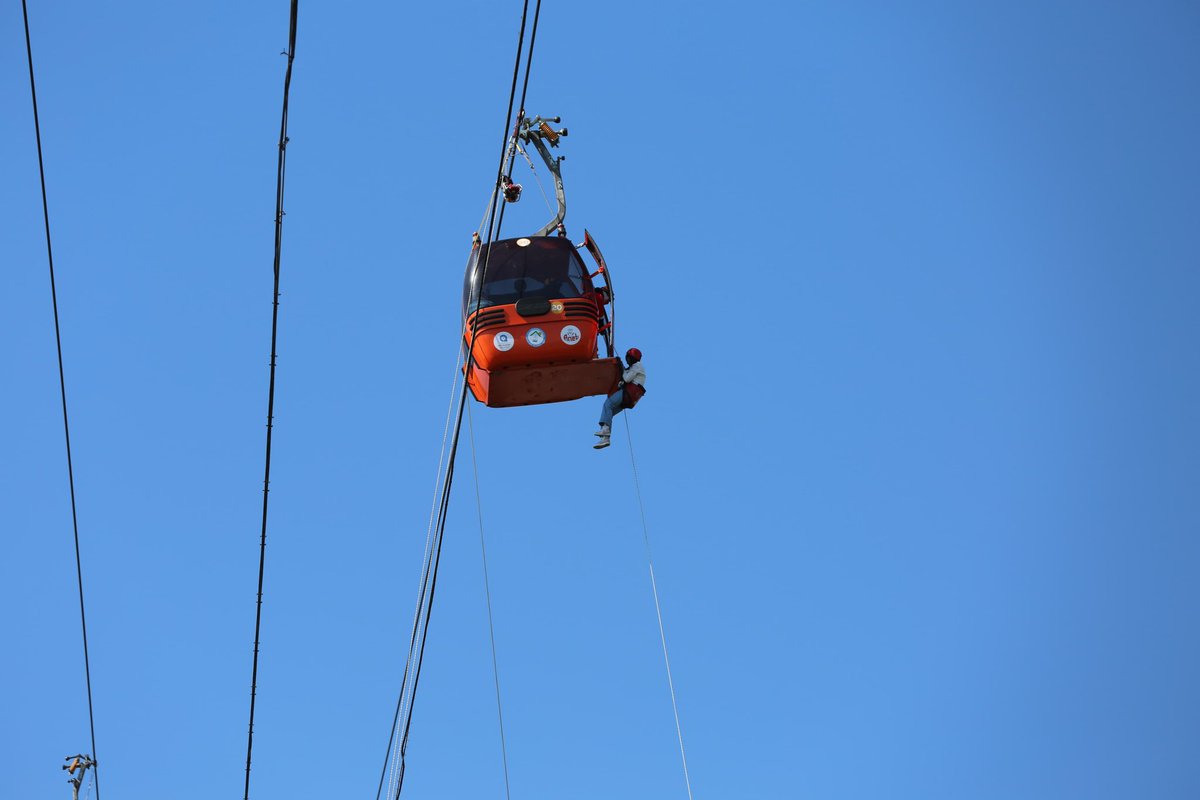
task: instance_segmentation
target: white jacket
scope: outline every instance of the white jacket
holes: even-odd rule
[[[626,383],[633,383],[645,387],[646,372],[641,362],[639,360],[623,372],[623,381]]]

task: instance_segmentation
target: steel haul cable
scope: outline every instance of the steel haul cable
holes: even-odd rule
[[[84,597],[80,541],[65,384],[65,374],[53,257],[47,193],[37,100],[29,21],[26,0],[22,0],[22,7],[37,149],[46,242],[55,329],[68,474],[71,511],[74,540],[88,707],[89,727],[93,762],[98,763],[95,732],[93,700]],[[93,766],[92,778],[97,800],[101,797],[98,779],[98,767]]]
[[[439,565],[462,420],[470,382],[464,379],[458,405],[445,476],[435,501],[439,506],[431,551],[424,565],[417,607],[417,620],[414,625],[404,671],[398,704],[403,722],[398,731],[394,725],[383,770],[386,775],[390,760],[395,778],[388,786],[388,796],[398,798],[402,790],[406,767],[405,757],[412,721],[413,709],[422,669],[424,651],[436,589]],[[501,229],[504,212],[502,205],[497,215],[500,188],[509,160],[510,127],[520,70],[521,57],[525,52],[524,43],[528,12],[528,0],[524,0],[517,49],[504,126],[501,153],[493,190],[495,196],[488,213],[488,232],[482,243],[487,248],[480,280],[486,279],[490,254],[490,245]],[[483,300],[481,295],[477,300],[465,367],[468,377],[472,368],[471,356],[478,333],[477,313]],[[525,85],[527,89],[534,41],[532,36],[527,58]],[[541,5],[538,0],[533,23],[534,34]],[[526,94],[522,90],[522,104]]]
[[[442,439],[434,485],[434,496],[431,506],[427,528],[427,534],[423,552],[421,576],[418,581],[423,581],[430,553],[438,501],[438,489],[442,481],[450,423],[454,413],[454,401],[457,391],[462,359],[461,349],[457,348],[458,354],[453,374]],[[383,766],[377,791],[377,798],[381,797],[385,779],[388,775],[389,762],[393,761],[390,757],[392,746],[402,710],[404,696],[402,692],[397,701]],[[413,626],[415,638],[419,617],[423,588],[418,598],[418,606],[414,613]],[[410,641],[408,652],[411,658],[415,642]],[[398,767],[398,763],[393,763],[393,767]],[[393,781],[396,776],[393,769]],[[406,675],[402,685],[407,681]]]
[[[278,332],[278,319],[285,177],[289,94],[295,51],[298,11],[298,0],[291,0],[286,72],[284,82],[277,171],[276,211],[273,267],[274,277],[266,441],[265,450],[264,480],[257,595],[248,732],[244,800],[249,798],[258,667],[259,658],[269,493]]]

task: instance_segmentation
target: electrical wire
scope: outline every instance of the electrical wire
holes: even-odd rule
[[[673,681],[659,595],[656,582],[648,530],[633,445],[629,415],[624,415],[636,493],[643,530],[645,547],[660,636],[678,740],[688,798],[692,800],[693,795],[690,781],[675,689]]]
[[[286,71],[284,81],[277,172],[277,186],[273,270],[274,276],[266,440],[265,449],[264,481],[257,593],[248,732],[244,800],[249,798],[260,642],[267,528],[277,353],[282,237],[286,157],[289,96],[295,50],[298,13],[298,0],[291,0]]]
[[[97,800],[101,797],[95,764],[98,760],[95,731],[95,722],[83,585],[82,565],[73,464],[69,430],[68,409],[65,385],[65,373],[53,256],[47,192],[34,69],[28,13],[26,0],[22,0],[22,7],[37,149],[46,242],[55,330],[69,487],[75,553],[87,696],[89,724],[93,764],[93,779]]]

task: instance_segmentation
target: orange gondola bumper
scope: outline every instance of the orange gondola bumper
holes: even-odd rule
[[[602,358],[583,362],[506,367],[502,370],[488,371],[472,363],[468,380],[473,396],[489,407],[509,407],[560,402],[591,396],[609,395],[616,390],[622,373],[619,358]]]

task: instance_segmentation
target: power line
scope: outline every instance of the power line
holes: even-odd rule
[[[78,589],[87,692],[89,725],[93,760],[98,760],[95,732],[94,715],[84,597],[82,566],[73,465],[70,439],[64,365],[53,257],[47,193],[37,100],[29,21],[26,0],[22,0],[22,6],[36,139],[46,241],[55,329],[63,418],[77,574]],[[93,778],[97,800],[101,797],[96,768],[93,772]]]
[[[265,452],[264,480],[255,628],[253,654],[244,800],[249,798],[257,682],[258,662],[259,658],[268,510],[276,368],[280,275],[285,177],[289,94],[295,50],[298,10],[298,0],[291,0],[287,63],[284,82],[278,160],[274,252],[274,279],[266,441]]]

